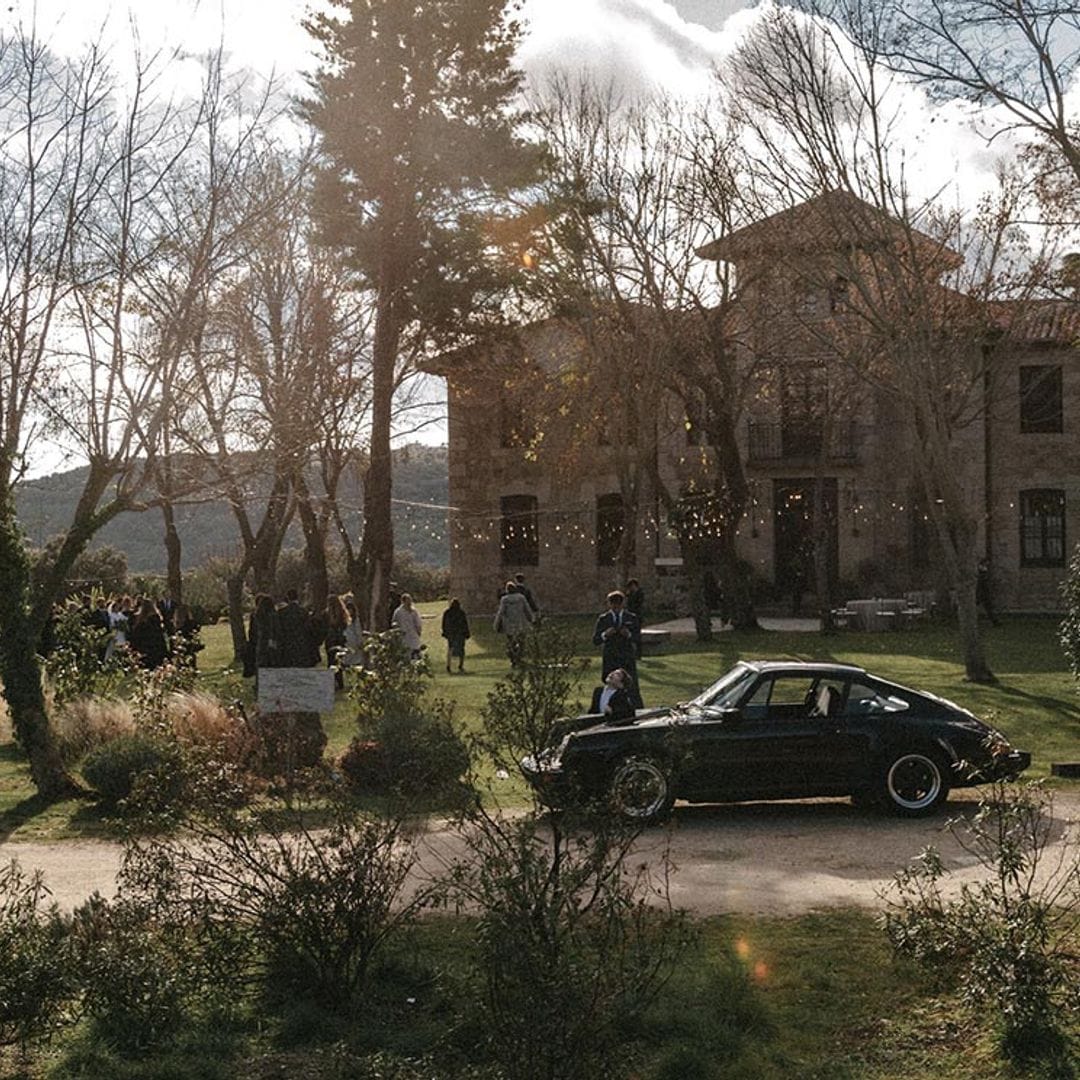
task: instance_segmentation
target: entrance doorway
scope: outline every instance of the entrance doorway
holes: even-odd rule
[[[815,489],[820,483],[821,505],[825,519],[824,537],[830,593],[834,588],[838,574],[837,480],[834,476],[820,479],[776,479],[773,486],[774,526],[774,582],[784,598],[790,601],[793,615],[800,613],[802,594],[815,590],[814,552],[815,534]]]

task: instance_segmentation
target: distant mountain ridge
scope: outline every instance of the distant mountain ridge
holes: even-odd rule
[[[418,563],[432,567],[447,567],[450,558],[446,507],[448,500],[448,448],[411,444],[394,450],[393,481],[395,544],[398,550],[409,552]],[[31,543],[39,547],[68,527],[86,476],[86,467],[24,481],[15,492],[17,515]],[[236,521],[227,503],[220,499],[201,503],[185,503],[176,507],[177,527],[181,537],[183,567],[189,570],[213,556],[232,557],[240,547]],[[93,548],[109,545],[125,552],[131,572],[159,573],[165,570],[164,523],[160,510],[154,509],[120,515],[97,533],[89,546]],[[356,484],[345,485],[340,500],[350,508],[350,527],[359,530],[362,489]],[[295,522],[286,541],[286,547],[301,547],[303,538]]]

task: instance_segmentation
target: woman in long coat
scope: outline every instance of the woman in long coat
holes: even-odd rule
[[[138,654],[140,667],[149,670],[155,670],[165,662],[168,654],[168,649],[163,622],[155,604],[150,598],[144,597],[132,622],[128,634],[128,641],[132,650]]]
[[[464,672],[465,641],[471,636],[467,616],[457,598],[452,598],[446,611],[443,613],[441,635],[447,642],[447,654],[446,669],[450,673],[452,658],[458,657],[458,672]]]
[[[420,614],[414,607],[411,595],[407,593],[402,593],[400,605],[394,610],[391,620],[392,626],[400,632],[403,646],[409,654],[410,659],[418,659],[421,653],[422,643],[422,622]]]
[[[507,636],[507,654],[512,666],[516,666],[522,661],[524,650],[525,636],[535,618],[526,598],[514,581],[508,581],[494,620],[494,630]]]

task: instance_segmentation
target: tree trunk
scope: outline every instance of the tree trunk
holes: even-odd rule
[[[708,600],[706,585],[706,573],[710,568],[710,555],[712,545],[687,538],[681,541],[680,546],[682,552],[684,571],[688,588],[688,595],[697,641],[707,643],[713,640],[712,618]]]
[[[228,577],[226,584],[228,607],[228,615],[233,646],[233,663],[238,664],[242,662],[247,643],[246,627],[244,622],[243,599],[244,580],[247,570],[242,566],[237,572]]]
[[[738,557],[735,547],[733,535],[726,535],[723,540],[720,551],[721,583],[727,603],[726,617],[730,620],[735,630],[759,630],[760,626],[756,614],[749,568],[745,562]]]
[[[378,299],[372,361],[372,418],[368,469],[364,480],[364,529],[360,555],[364,571],[364,591],[367,602],[369,626],[384,627],[389,623],[388,598],[394,555],[392,508],[391,424],[396,362],[400,334],[394,300],[396,274],[384,273]]]
[[[47,711],[42,685],[40,660],[37,654],[38,630],[29,615],[30,567],[23,538],[18,527],[12,499],[9,491],[0,505],[0,674],[16,738],[28,758],[32,779],[40,797],[50,802],[82,794],[81,790],[64,767]]]
[[[182,552],[180,536],[176,528],[174,509],[170,499],[166,496],[161,505],[165,527],[164,542],[167,558],[166,586],[169,593],[178,603],[182,598],[183,582],[181,564]]]
[[[311,609],[318,612],[325,610],[329,592],[329,576],[327,564],[325,529],[321,528],[317,516],[311,506],[306,490],[301,490],[298,485],[297,509],[305,539],[305,565],[307,573],[308,592]]]
[[[974,683],[991,684],[997,681],[987,661],[979,628],[976,594],[977,572],[977,560],[973,557],[962,566],[959,578],[954,585],[956,597],[958,624],[964,661],[966,679]],[[973,564],[969,567],[965,564],[969,561]]]

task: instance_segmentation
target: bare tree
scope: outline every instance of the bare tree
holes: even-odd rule
[[[979,632],[974,595],[984,511],[974,470],[990,384],[998,376],[993,299],[1021,296],[1041,279],[1043,259],[1024,249],[1026,239],[1016,228],[1024,186],[1006,184],[972,216],[941,211],[932,198],[916,202],[892,146],[900,117],[893,78],[874,53],[853,53],[829,26],[779,9],[769,13],[736,58],[727,77],[738,114],[759,150],[759,189],[772,191],[779,207],[813,200],[802,212],[775,214],[744,242],[748,257],[774,259],[783,253],[789,286],[824,294],[842,284],[844,295],[834,318],[803,320],[797,330],[804,352],[833,357],[889,401],[896,415],[908,418],[905,446],[934,531],[948,583],[956,600],[967,677],[980,682],[992,679]]]
[[[1080,125],[1068,98],[1080,66],[1080,7],[1070,0],[887,0],[867,4],[864,0],[813,0],[806,7],[835,21],[863,54],[873,54],[898,71],[922,81],[943,95],[960,95],[983,107],[980,118],[992,137],[1011,131],[1023,131],[1057,155],[1057,166],[1070,174],[1074,185],[1080,178]]]
[[[152,208],[163,181],[190,144],[199,123],[199,108],[173,107],[153,100],[153,74],[163,58],[137,58],[136,74],[121,92],[94,47],[78,61],[58,61],[34,35],[16,31],[0,41],[0,258],[5,262],[0,301],[0,538],[3,585],[0,607],[0,657],[5,692],[18,738],[29,756],[33,781],[42,795],[52,799],[75,789],[59,759],[49,727],[36,652],[38,639],[74,562],[94,532],[121,511],[134,507],[157,452],[162,420],[162,391],[169,369],[140,361],[136,318],[131,315],[135,280],[157,254],[162,241]],[[27,468],[28,450],[47,436],[89,464],[73,520],[32,592],[26,551],[14,515],[12,488]]]
[[[739,149],[705,106],[691,114],[662,99],[629,107],[589,85],[576,87],[559,80],[535,114],[556,159],[550,203],[556,212],[543,238],[538,267],[552,266],[543,282],[559,310],[576,315],[587,343],[587,395],[576,382],[571,387],[581,424],[596,424],[600,416],[637,433],[636,441],[621,440],[612,454],[631,528],[648,492],[657,498],[680,539],[699,639],[712,636],[704,583],[715,570],[732,598],[735,621],[746,627],[755,623],[746,575],[736,558],[735,537],[748,504],[749,490],[737,437],[739,417],[752,384],[753,360],[739,342],[747,321],[737,318],[732,279],[724,273],[712,278],[690,254],[708,239],[734,226],[740,217]],[[658,454],[658,447],[678,448],[675,455]]]

